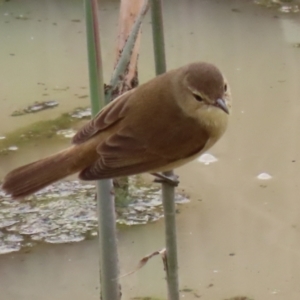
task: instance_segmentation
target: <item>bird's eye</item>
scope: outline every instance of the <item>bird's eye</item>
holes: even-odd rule
[[[197,94],[193,94],[194,98],[198,101],[200,102],[203,101],[203,98]]]
[[[225,84],[224,86],[224,90],[226,93],[227,89],[227,84]]]

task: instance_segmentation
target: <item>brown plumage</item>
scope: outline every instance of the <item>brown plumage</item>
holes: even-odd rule
[[[73,138],[73,146],[49,157],[13,170],[5,178],[2,188],[14,198],[20,198],[33,193],[50,184],[71,174],[79,172],[80,179],[87,180],[103,179],[136,174],[146,172],[153,172],[169,170],[185,163],[191,160],[213,145],[222,135],[226,129],[230,103],[229,88],[221,73],[215,66],[205,63],[194,63],[161,75],[142,85],[122,95],[101,110],[98,115],[83,127]]]

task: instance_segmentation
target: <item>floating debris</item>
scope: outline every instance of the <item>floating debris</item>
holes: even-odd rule
[[[5,136],[0,136],[0,140],[2,140],[6,138]]]
[[[272,290],[271,294],[275,295],[281,292],[279,291],[281,290],[275,289],[273,290]]]
[[[84,99],[89,97],[89,95],[81,95],[77,97],[80,99]]]
[[[257,177],[258,179],[263,180],[268,180],[272,178],[272,176],[270,174],[266,173],[260,173]]]
[[[11,226],[19,222],[20,221],[13,219],[11,219],[7,218],[9,219],[5,219],[1,220],[0,218],[0,229],[2,228],[6,228]],[[4,218],[4,216],[1,217]]]
[[[67,129],[65,130],[61,130],[57,131],[57,135],[60,135],[65,137],[66,138],[72,138],[76,133],[76,131],[72,129]]]
[[[28,243],[35,243],[36,241],[48,243],[68,243],[79,242],[87,238],[92,238],[97,236],[98,224],[96,212],[96,206],[95,185],[90,183],[86,184],[74,179],[73,181],[62,181],[49,186],[27,198],[27,201],[20,202],[13,200],[0,189],[0,254],[18,251],[23,248],[28,247]],[[152,184],[145,184],[139,176],[129,177],[129,185],[128,196],[125,201],[129,204],[125,207],[116,205],[117,223],[128,226],[135,225],[141,225],[157,221],[163,217],[163,211],[160,186]],[[185,195],[177,194],[175,200],[178,205],[189,202]]]
[[[254,3],[259,5],[264,6],[268,8],[274,8],[278,10],[279,12],[284,13],[298,13],[300,10],[299,11],[299,6],[296,1],[291,0],[287,1],[277,0],[255,0]]]
[[[28,20],[29,18],[21,14],[17,16],[16,15],[15,19],[20,20]]]
[[[79,108],[75,109],[71,114],[71,117],[81,119],[86,118],[90,118],[91,116],[91,108]]]
[[[11,146],[7,148],[9,151],[17,151],[18,149],[18,147],[16,146]]]
[[[21,244],[17,243],[19,244],[11,244],[13,245],[7,244],[1,244],[1,241],[0,244],[0,254],[6,254],[19,251],[21,250]]]
[[[236,296],[234,297],[224,299],[227,300],[255,300],[246,296]]]
[[[24,239],[22,235],[16,234],[7,234],[4,238],[5,241],[12,242],[22,242]]]
[[[298,13],[299,11],[299,6],[297,5],[282,5],[279,9],[280,12],[285,13]]]
[[[217,161],[218,159],[214,156],[208,153],[205,153],[203,154],[196,160],[206,165],[210,165],[208,164],[213,163]]]
[[[67,91],[70,87],[69,86],[65,87],[61,87],[57,86],[56,87],[52,89],[55,91]]]
[[[22,110],[17,110],[12,113],[11,116],[19,116],[24,115],[30,113],[34,113],[47,109],[53,108],[59,105],[59,104],[57,101],[53,100],[47,100],[49,101],[36,102],[32,105],[31,105],[26,108]]]
[[[62,235],[51,237],[49,237],[45,239],[45,242],[55,244],[64,243],[79,242],[84,240],[85,238],[84,236],[80,235],[76,235],[61,234]]]

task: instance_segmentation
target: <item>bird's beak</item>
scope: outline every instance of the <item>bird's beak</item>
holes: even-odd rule
[[[229,114],[229,110],[225,102],[226,101],[220,98],[219,97],[216,101],[215,106],[219,107],[221,109],[226,113]]]

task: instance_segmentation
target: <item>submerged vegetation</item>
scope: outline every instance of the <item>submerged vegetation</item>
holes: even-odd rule
[[[65,113],[55,119],[36,122],[27,126],[14,131],[8,134],[4,137],[0,137],[0,155],[7,154],[12,150],[16,150],[18,148],[15,148],[30,142],[33,141],[43,140],[47,139],[61,136],[61,130],[69,129],[76,125],[80,120],[85,119],[89,120],[91,114],[89,109],[85,108],[76,108],[73,112],[69,113]]]
[[[44,110],[53,108],[59,105],[59,104],[57,101],[53,100],[49,100],[47,101],[36,102],[33,104],[28,106],[24,109],[17,110],[12,113],[11,116],[21,116],[30,113],[35,113]]]
[[[83,183],[77,180],[71,181],[62,181],[49,186],[29,197],[21,203],[14,200],[7,196],[0,190],[0,254],[8,253],[30,248],[37,243],[66,243],[77,242],[96,237],[98,228],[97,223],[95,187],[94,183]],[[127,206],[123,203],[116,203],[117,224],[121,225],[141,225],[157,221],[163,217],[163,211],[159,185],[150,184],[145,182],[140,176],[132,176],[129,181],[129,188],[128,195],[125,201]],[[178,194],[176,197],[176,204],[185,203],[189,201],[185,196]]]

